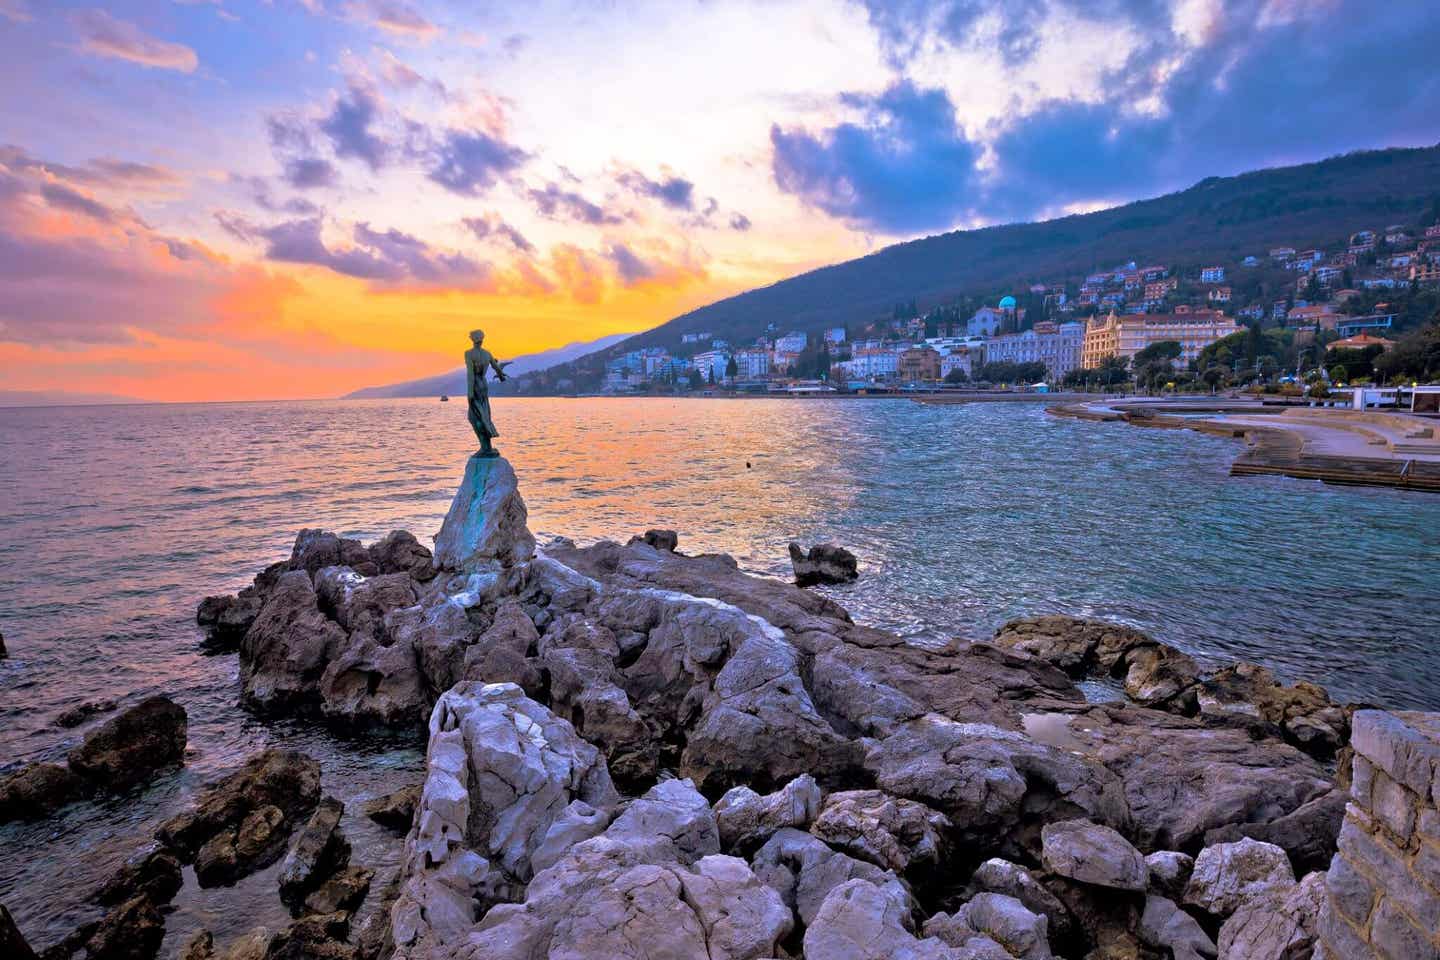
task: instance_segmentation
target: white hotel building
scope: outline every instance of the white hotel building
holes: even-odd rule
[[[1057,380],[1063,378],[1067,372],[1081,367],[1086,325],[1082,322],[1069,322],[1058,325],[1050,321],[1040,321],[1031,329],[1019,333],[1002,335],[989,339],[985,346],[985,362],[1044,363],[1050,378]]]

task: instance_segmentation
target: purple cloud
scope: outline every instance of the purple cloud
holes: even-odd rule
[[[197,68],[199,62],[196,52],[183,44],[168,42],[148,35],[134,24],[118,19],[101,9],[90,9],[71,14],[71,22],[80,36],[80,48],[96,56],[125,60],[148,67],[191,73]]]
[[[448,130],[438,146],[428,177],[452,192],[467,196],[473,196],[493,186],[499,178],[521,166],[529,157],[525,151],[485,132]]]

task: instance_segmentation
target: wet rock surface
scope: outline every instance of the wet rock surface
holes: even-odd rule
[[[818,544],[806,550],[798,543],[791,541],[787,547],[796,583],[801,586],[848,583],[859,578],[858,561],[854,554],[840,546],[829,543]]]

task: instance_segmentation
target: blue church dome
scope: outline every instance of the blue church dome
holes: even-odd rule
[[[1017,302],[1013,296],[1008,295],[999,300],[999,309],[1004,310],[1012,310],[1016,308]]]

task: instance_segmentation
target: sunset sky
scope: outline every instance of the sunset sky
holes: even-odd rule
[[[1433,144],[1440,139],[1440,4],[1286,0],[1018,0],[739,2],[462,2],[458,0],[126,0],[107,4],[0,0],[0,390],[66,390],[164,400],[334,396],[357,387],[432,374],[455,367],[469,328],[483,326],[497,355],[510,356],[653,325],[718,298],[903,239],[970,226],[1083,211],[1187,186],[1200,178],[1372,147]]]

